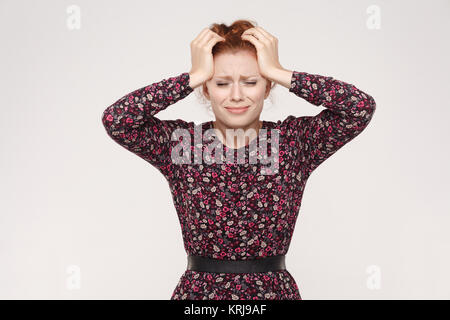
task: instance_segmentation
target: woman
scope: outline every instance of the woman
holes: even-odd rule
[[[188,266],[173,292],[171,300],[188,299],[224,299],[229,300],[246,299],[302,299],[297,284],[285,266],[285,258],[300,208],[306,182],[312,171],[344,145],[354,138],[366,128],[375,110],[375,101],[371,96],[352,85],[332,78],[283,68],[278,60],[278,40],[262,28],[244,20],[237,20],[230,26],[215,24],[203,30],[191,44],[192,70],[131,92],[104,110],[102,121],[110,138],[156,167],[167,178],[181,226],[185,250],[188,254]],[[280,84],[296,95],[317,106],[325,106],[316,116],[289,117],[275,122],[259,120],[263,105],[274,84]],[[197,125],[180,119],[163,121],[155,117],[157,113],[185,97],[200,85],[211,104],[216,120]],[[235,155],[241,152],[246,156],[243,163],[207,162],[204,155],[211,151],[204,138],[206,131],[213,131],[224,151]],[[249,162],[250,145],[277,144],[274,148],[268,148],[268,153],[277,154],[277,170],[262,171],[263,161]],[[199,130],[203,138],[200,149],[204,158],[199,164],[188,151],[198,148],[198,142],[184,135],[181,140],[177,134],[179,130],[193,134]],[[257,132],[256,136],[237,134],[238,139],[229,139],[228,129]],[[179,155],[182,141],[186,155],[184,162],[174,161]],[[218,154],[217,147],[211,155]]]

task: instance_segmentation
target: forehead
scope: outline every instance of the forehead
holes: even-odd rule
[[[256,74],[251,74],[249,75],[240,75],[239,78],[242,79],[247,79],[253,77],[258,77],[258,75]],[[233,77],[229,75],[216,75],[215,78],[224,79],[233,79]]]
[[[246,79],[252,77],[258,77],[259,75],[258,63],[254,56],[244,51],[239,52],[234,54],[228,53],[221,54],[215,57],[215,72],[214,77],[224,79],[234,79],[232,78]]]

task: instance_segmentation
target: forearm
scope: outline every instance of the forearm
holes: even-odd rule
[[[269,80],[277,83],[289,89],[291,85],[292,75],[293,77],[293,72],[292,70],[284,69],[276,69],[270,73],[270,75]]]
[[[188,85],[188,73],[183,73],[175,77],[171,77],[136,90],[127,94],[108,107],[104,110],[102,120],[105,127],[108,131],[116,131],[120,129],[142,126],[148,118],[165,109],[170,105],[187,96],[193,90]]]
[[[376,105],[373,97],[349,83],[326,76],[315,74],[293,71],[292,80],[289,91],[317,106],[323,106],[329,109],[333,112],[353,122],[366,123],[370,120],[375,110]]]
[[[358,135],[365,129],[372,118],[375,111],[376,105],[374,98],[351,84],[329,77],[303,72],[293,71],[292,80],[289,91],[317,106],[327,107],[315,116],[291,117],[286,120],[287,128],[296,132],[298,147],[302,146],[305,164],[311,172],[324,161]]]
[[[194,89],[202,84],[205,80],[203,76],[194,72],[189,72],[189,86],[193,89]]]
[[[171,160],[170,148],[171,138],[173,131],[178,128],[183,128],[187,129],[188,123],[180,119],[174,120],[161,120],[154,116],[155,114],[187,96],[193,90],[188,85],[188,73],[184,73],[174,77],[169,78],[134,91],[124,96],[103,111],[102,122],[109,136],[119,144],[147,161],[158,168],[165,174],[170,174],[167,166]]]

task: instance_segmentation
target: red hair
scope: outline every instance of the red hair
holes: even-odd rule
[[[231,53],[233,54],[240,51],[248,51],[254,55],[255,59],[257,58],[257,50],[255,46],[249,41],[245,40],[241,38],[242,33],[248,29],[256,27],[257,25],[256,21],[246,20],[235,20],[231,25],[227,26],[226,24],[220,23],[222,24],[215,23],[210,26],[209,29],[225,39],[225,41],[218,41],[212,49],[212,53],[213,57],[219,54],[227,53]],[[271,85],[271,90],[275,87],[276,83],[274,81]],[[204,82],[202,88],[204,92],[207,86]],[[267,79],[267,81],[272,82]]]

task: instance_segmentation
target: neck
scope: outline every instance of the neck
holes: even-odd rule
[[[229,127],[223,123],[219,121],[213,121],[213,127],[216,131],[216,134],[222,143],[223,144],[230,148],[238,149],[249,144],[252,140],[256,138],[259,133],[259,131],[262,127],[262,122],[258,119],[249,124],[243,127]],[[226,132],[227,129],[231,130],[230,134],[227,137]],[[224,144],[224,140],[227,142]],[[218,133],[220,132],[222,136]],[[221,138],[224,137],[225,139]]]

